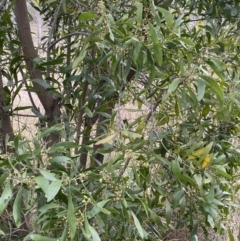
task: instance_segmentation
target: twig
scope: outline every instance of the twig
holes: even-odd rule
[[[0,11],[1,13],[4,9],[7,3],[7,0],[3,0],[0,4]]]
[[[153,107],[151,104],[150,109],[150,110],[145,121],[145,123],[147,123],[153,114],[156,110],[159,105],[159,103],[160,105],[162,101],[161,97],[155,104]]]
[[[119,182],[121,177],[122,177],[128,166],[130,162],[131,158],[128,158],[125,163],[123,169],[121,170],[117,179],[117,182]]]
[[[87,36],[90,35],[86,32],[74,32],[69,34],[68,34],[56,40],[50,44],[48,48],[49,50],[53,48],[53,46],[59,42],[60,41],[66,38],[70,37],[74,35],[83,35]]]
[[[64,0],[61,0],[60,4],[59,5],[57,10],[56,10],[53,22],[48,38],[48,42],[47,57],[47,61],[51,60],[50,59],[50,48],[52,36],[57,22],[58,17],[59,17],[63,1]],[[47,70],[46,77],[50,77],[50,67],[51,66],[47,65]]]
[[[30,90],[29,92],[29,87],[27,83],[27,81],[24,75],[24,73],[21,66],[20,65],[19,69],[25,84],[27,88],[27,92],[31,103],[34,109],[38,111],[39,111],[35,104],[34,100],[33,99]]]

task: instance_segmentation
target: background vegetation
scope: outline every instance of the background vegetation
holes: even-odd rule
[[[64,0],[32,1],[21,0],[13,1],[1,0],[0,5],[0,107],[2,152],[0,158],[0,234],[4,240],[95,240],[239,240],[239,236],[229,225],[229,219],[238,207],[239,150],[238,139],[240,106],[239,93],[240,10],[238,1],[217,0],[165,1],[126,0],[113,1],[68,1]],[[29,22],[33,19],[38,21],[38,38],[32,38]],[[15,101],[21,101],[23,90],[27,95],[31,104],[17,106]],[[26,117],[26,125],[12,126],[19,117]],[[33,129],[30,125],[29,117],[37,119]],[[133,119],[128,118],[127,112],[132,113]],[[36,10],[27,12],[30,6]],[[26,134],[30,127],[33,133]]]

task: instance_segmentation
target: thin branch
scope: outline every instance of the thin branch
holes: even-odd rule
[[[145,121],[145,123],[147,123],[153,114],[156,110],[159,105],[159,103],[160,105],[162,101],[161,97],[155,104],[154,106],[150,106],[150,110]]]
[[[83,91],[82,91],[81,108],[78,116],[77,125],[77,131],[76,135],[77,143],[79,143],[80,139],[81,128],[83,123],[83,118],[84,110],[83,106],[85,105],[87,90],[88,90],[88,82],[86,81],[84,85]],[[76,147],[75,152],[76,155],[78,149]]]
[[[48,42],[47,57],[47,61],[51,60],[50,59],[50,48],[52,36],[56,26],[57,20],[60,14],[63,1],[64,0],[61,0],[60,4],[59,5],[57,10],[56,10],[53,22],[48,38]],[[50,67],[48,64],[47,69],[46,77],[50,77]]]
[[[35,104],[34,100],[33,99],[30,90],[29,92],[29,87],[27,83],[27,81],[25,77],[24,73],[21,66],[20,65],[19,69],[22,76],[24,82],[26,86],[28,95],[31,103],[34,109],[38,111],[39,111]]]
[[[19,116],[26,117],[30,117],[39,118],[37,116],[33,115],[22,114],[16,113],[18,114],[12,113],[12,116]]]
[[[7,3],[7,0],[3,0],[0,4],[0,13],[3,11]]]
[[[76,35],[83,35],[88,36],[90,35],[86,32],[75,32],[68,34],[56,40],[50,44],[48,48],[49,50],[53,48],[53,46],[59,42],[60,41],[66,38]]]
[[[117,182],[119,182],[121,177],[122,177],[128,166],[130,162],[131,158],[128,158],[125,163],[124,166],[120,172],[118,178],[117,177]]]

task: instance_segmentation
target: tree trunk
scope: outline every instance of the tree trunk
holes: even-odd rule
[[[102,116],[100,116],[98,120],[96,134],[96,138],[104,134],[104,128],[105,130],[106,129],[109,122],[106,117]],[[118,92],[117,94],[116,92],[110,99],[106,100],[106,103],[108,103],[108,108],[105,112],[111,116],[113,112],[115,106],[118,100],[119,96]],[[102,148],[102,145],[94,145],[94,155],[95,163],[93,163],[93,166],[97,166],[102,164],[104,160],[104,156],[100,153],[98,153],[98,149]],[[126,85],[130,83],[136,72],[134,68],[131,68],[128,74],[126,79],[127,81]],[[126,86],[124,84],[121,89],[122,93],[124,91]],[[105,126],[105,128],[103,127]]]
[[[15,10],[14,8],[19,37],[22,44],[22,48],[24,56],[27,69],[31,79],[42,79],[42,75],[40,71],[34,67],[32,60],[37,57],[37,54],[34,47],[32,38],[31,33],[28,15],[26,3],[26,0],[17,0],[15,4]],[[61,112],[60,111],[60,107],[57,99],[53,98],[47,90],[43,86],[33,81],[33,87],[37,90],[37,95],[43,105],[48,122],[49,126],[59,123],[60,119]],[[57,133],[51,133],[48,139],[48,147],[59,141],[60,137]]]
[[[6,144],[5,141],[7,134],[9,137],[9,141],[12,141],[14,138],[13,130],[10,118],[10,116],[9,112],[4,111],[5,103],[5,97],[3,87],[3,83],[2,74],[0,70],[0,124],[0,131],[1,135],[3,152],[5,153],[12,150],[9,149],[11,148],[6,148]]]

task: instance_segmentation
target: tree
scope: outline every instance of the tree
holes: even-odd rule
[[[2,59],[1,72],[4,77],[14,80],[11,85],[1,86],[0,99],[2,108],[0,114],[6,122],[2,137],[13,153],[1,157],[3,191],[0,201],[0,213],[13,204],[13,221],[18,228],[21,224],[21,204],[26,196],[24,212],[32,213],[35,217],[34,226],[36,233],[26,230],[26,237],[36,240],[48,238],[66,240],[130,240],[139,239],[162,240],[174,224],[189,226],[191,240],[196,240],[199,226],[207,233],[209,228],[223,233],[223,219],[227,218],[231,207],[236,207],[233,198],[237,189],[234,185],[239,164],[237,156],[238,148],[230,141],[237,136],[239,108],[238,92],[239,34],[239,1],[124,1],[39,1],[30,3],[39,12],[49,29],[37,51],[32,42],[26,0],[18,0],[13,4],[3,5],[1,27],[3,34],[0,39],[3,44],[0,53]],[[14,109],[14,99],[22,88],[26,88],[32,103],[32,111],[44,125],[40,125],[36,136],[30,140],[23,139],[16,132],[14,138],[10,120],[20,109]],[[122,110],[127,102],[132,102],[134,114],[140,110],[142,114],[136,114],[134,121],[122,118]],[[35,91],[43,106],[45,114],[38,110],[32,97]],[[10,15],[13,11],[15,15],[16,27]],[[13,187],[16,193],[15,200],[11,200]],[[19,162],[22,168],[14,169]],[[173,218],[179,215],[175,224]],[[45,169],[50,163],[52,168]],[[228,236],[232,239],[231,229]]]

